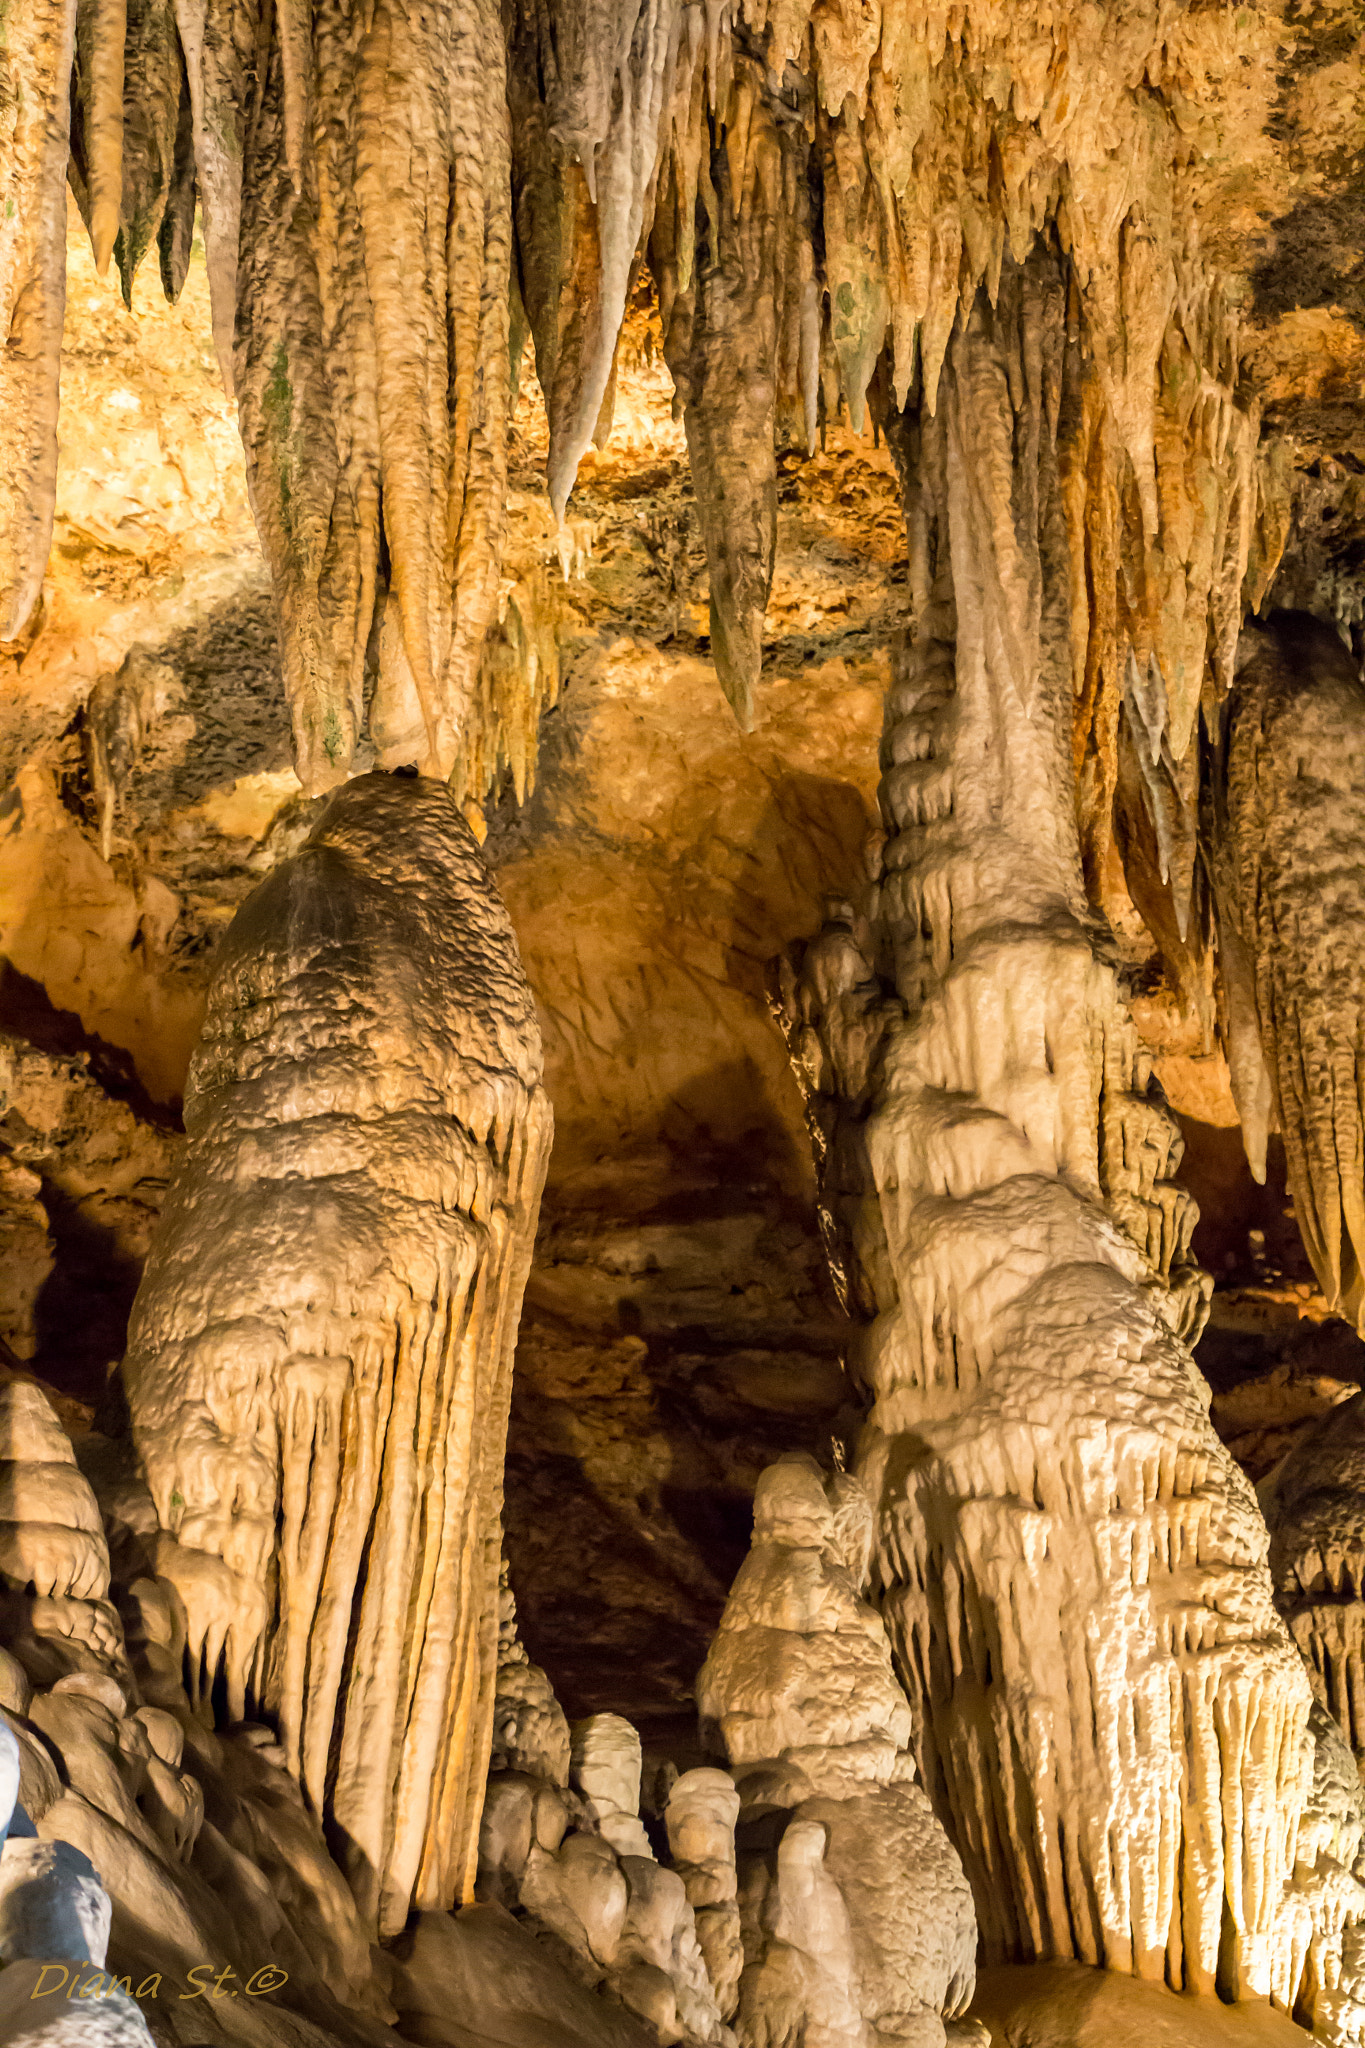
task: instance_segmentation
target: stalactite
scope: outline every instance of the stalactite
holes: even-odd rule
[[[679,0],[613,0],[604,8],[582,0],[520,0],[511,33],[509,91],[513,117],[513,175],[522,294],[535,343],[538,374],[546,397],[550,436],[548,480],[554,514],[561,519],[580,462],[596,432],[609,385],[633,267],[652,198],[661,124],[671,98],[684,8]]]
[[[70,181],[91,238],[97,269],[102,276],[113,253],[125,302],[131,306],[134,276],[153,243],[160,243],[162,282],[169,298],[177,296],[188,260],[196,195],[187,81],[171,0],[84,0],[78,8],[73,72]]]
[[[242,162],[248,107],[248,78],[256,60],[255,13],[250,0],[176,0],[176,12],[192,111],[192,127],[215,347],[226,391],[234,390],[234,337],[241,210]]]
[[[72,124],[73,173],[81,155],[85,155],[84,177],[76,185],[78,201],[84,195],[83,213],[90,232],[97,273],[104,277],[119,229],[123,200],[123,119],[127,0],[88,0],[77,9],[76,48],[76,101],[82,117],[80,135]],[[82,151],[78,145],[88,130],[89,146]]]
[[[757,597],[765,591],[771,439],[799,411],[808,441],[842,401],[857,427],[882,350],[898,405],[919,365],[930,412],[952,326],[980,286],[995,294],[1007,251],[1020,259],[1040,233],[1071,257],[1072,337],[1086,357],[1064,495],[1073,548],[1072,625],[1080,683],[1074,732],[1087,871],[1098,874],[1107,850],[1128,659],[1159,678],[1173,763],[1186,763],[1207,662],[1225,689],[1260,505],[1255,412],[1236,397],[1236,319],[1207,273],[1193,230],[1204,138],[1214,158],[1225,82],[1261,53],[1264,24],[1184,14],[1174,23],[1152,8],[974,11],[904,0],[867,15],[749,0],[731,13],[686,3],[658,19],[631,0],[602,21],[591,62],[580,7],[522,8],[511,46],[522,283],[551,414],[551,498],[561,511],[598,414],[624,301],[615,283],[646,232],[666,327],[678,307],[669,355],[683,411],[719,616],[712,626],[721,678],[744,718],[757,662]],[[758,175],[774,119],[783,145],[783,174]],[[1194,842],[1187,821],[1177,858],[1187,867]],[[660,117],[656,85],[671,76],[671,94]],[[629,164],[618,190],[603,169]]]
[[[758,66],[735,59],[727,121],[708,126],[697,168],[697,226],[686,282],[676,243],[660,263],[664,351],[681,406],[710,580],[711,653],[722,686],[743,731],[751,728],[761,663],[763,622],[772,580],[776,542],[777,492],[775,444],[777,354],[782,242],[779,225],[787,150]]]
[[[342,7],[321,11],[313,29],[314,148],[301,163],[290,37],[271,46],[245,142],[238,388],[258,522],[275,581],[299,772],[308,788],[325,788],[345,777],[362,720],[366,649],[376,602],[382,536],[389,566],[371,723],[382,765],[412,764],[448,776],[460,752],[496,591],[505,492],[509,236],[507,130],[500,28],[489,0],[472,9],[447,6],[408,30],[399,12],[382,6],[363,22]]]
[[[189,1655],[201,1698],[222,1670],[234,1719],[255,1702],[277,1719],[285,1755],[311,1806],[347,1843],[342,1861],[370,1928],[400,1928],[412,1903],[445,1908],[471,1889],[496,1683],[500,1494],[511,1354],[551,1132],[533,1011],[505,916],[448,790],[426,780],[370,775],[334,797],[301,854],[278,869],[241,911],[222,947],[185,1105],[189,1142],[135,1306],[124,1373],[134,1432],[164,1530],[157,1569],[177,1586],[190,1620]]]
[[[478,837],[484,836],[483,802],[502,772],[508,773],[518,805],[526,802],[535,784],[539,717],[559,699],[558,599],[548,571],[538,566],[519,579],[501,601],[501,615],[489,630],[464,737],[464,751],[452,774],[452,787]]]
[[[1283,1134],[1288,1178],[1301,1236],[1329,1301],[1365,1328],[1365,1119],[1362,1115],[1359,1021],[1365,994],[1365,953],[1360,944],[1362,847],[1365,843],[1365,696],[1353,660],[1332,628],[1303,613],[1279,613],[1246,633],[1237,681],[1224,716],[1214,830],[1220,964],[1227,1006],[1230,1065],[1249,1158],[1261,1178],[1271,1116]]]
[[[905,474],[915,629],[888,698],[882,800],[888,839],[865,902],[787,981],[787,1029],[822,1141],[826,1197],[863,1316],[857,1370],[873,1402],[859,1463],[879,1508],[875,1581],[915,1714],[923,1777],[968,1866],[988,1959],[1072,1956],[1186,1988],[1295,2003],[1312,1940],[1329,1949],[1365,1902],[1296,1886],[1296,1843],[1312,1758],[1305,1671],[1272,1606],[1266,1534],[1248,1485],[1210,1430],[1206,1393],[1183,1342],[1199,1330],[1204,1292],[1188,1264],[1189,1201],[1169,1180],[1179,1153],[1087,912],[1073,799],[1072,700],[1085,655],[1069,616],[1075,528],[1066,504],[1071,446],[1087,429],[1068,392],[1083,369],[1067,346],[1067,273],[1037,254],[1025,271],[1003,264],[994,311],[985,293],[949,347],[935,415],[916,400],[892,431]]]
[[[76,83],[75,180],[103,263],[117,195],[123,285],[155,234],[168,291],[182,282],[196,189],[201,197],[217,348],[240,397],[256,510],[275,585],[300,772],[310,790],[342,780],[364,721],[367,647],[379,660],[370,717],[380,762],[447,774],[471,751],[484,640],[495,608],[504,480],[509,289],[530,320],[550,415],[550,496],[561,516],[583,449],[608,424],[615,348],[634,266],[652,249],[688,431],[711,573],[716,661],[743,719],[750,715],[774,539],[773,435],[811,439],[842,403],[856,426],[882,353],[898,404],[919,364],[929,410],[958,310],[1042,233],[1067,253],[1087,379],[1066,502],[1073,533],[1072,632],[1085,654],[1076,725],[1085,858],[1093,875],[1105,859],[1129,650],[1169,699],[1166,739],[1177,769],[1186,759],[1208,651],[1226,686],[1243,569],[1275,524],[1259,518],[1254,415],[1236,401],[1236,328],[1193,239],[1202,154],[1216,161],[1223,83],[1257,61],[1269,29],[1253,15],[1167,14],[1139,0],[1100,15],[1076,3],[1047,16],[900,0],[871,17],[749,0],[733,13],[691,0],[615,0],[604,15],[581,0],[522,1],[509,21],[510,77],[493,0],[408,20],[397,11],[198,0],[85,0]],[[70,22],[54,13],[29,53],[59,120],[10,172],[31,291],[9,374],[32,362],[11,520],[9,631],[31,609],[50,523],[61,235],[51,172],[69,61]],[[518,140],[509,199],[508,100]],[[514,209],[518,277],[508,275]]]
[[[480,664],[498,601],[509,387],[510,166],[504,42],[496,4],[444,5],[416,20],[387,3],[361,14],[334,1],[310,11],[293,0],[263,12],[240,0],[130,0],[86,0],[76,77],[73,181],[102,266],[118,191],[116,253],[126,298],[144,251],[157,240],[164,288],[174,298],[188,267],[196,194],[201,192],[215,340],[226,379],[238,395],[254,510],[275,588],[298,771],[307,789],[321,791],[345,779],[364,722],[367,654],[379,611],[371,726],[381,766],[412,765],[446,777],[470,747]],[[526,719],[516,705],[508,729],[486,737],[494,753]]]
[[[75,0],[21,0],[6,12],[0,64],[0,337],[0,641],[20,634],[39,596],[50,546],[56,494],[58,375],[65,301],[65,188],[69,133],[69,82],[75,26]]]

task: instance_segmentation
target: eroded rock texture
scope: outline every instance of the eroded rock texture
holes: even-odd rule
[[[792,1048],[810,1089],[834,1246],[863,1326],[856,1366],[873,1402],[858,1461],[878,1509],[874,1580],[914,1711],[923,1779],[956,1840],[974,1887],[986,1959],[1070,1955],[1191,1988],[1294,2002],[1300,1958],[1285,1915],[1306,1788],[1307,1677],[1272,1605],[1265,1532],[1250,1487],[1215,1438],[1185,1340],[1199,1330],[1204,1296],[1185,1266],[1190,1216],[1170,1178],[1179,1151],[1084,905],[1066,727],[1075,677],[1063,603],[1071,567],[1063,495],[1071,430],[1064,324],[1048,270],[1005,267],[995,310],[982,298],[950,346],[936,414],[912,405],[897,427],[906,471],[915,628],[888,701],[881,794],[887,835],[863,903],[810,947],[786,1001]]]
[[[534,1015],[505,915],[449,790],[422,779],[375,774],[334,797],[304,846],[249,899],[222,945],[186,1101],[187,1144],[134,1312],[124,1376],[136,1440],[164,1533],[156,1564],[185,1601],[192,1669],[205,1696],[221,1674],[233,1719],[257,1703],[278,1718],[283,1750],[315,1813],[324,1814],[370,1925],[401,1926],[411,1903],[446,1907],[471,1886],[478,1815],[492,1732],[502,1469],[513,1344],[551,1133]]]

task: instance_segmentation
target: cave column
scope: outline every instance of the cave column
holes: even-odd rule
[[[1188,1256],[1192,1206],[1172,1182],[1180,1141],[1149,1074],[1083,890],[1069,744],[1072,680],[1063,458],[1070,359],[1061,280],[1042,264],[1006,271],[996,308],[982,298],[954,338],[935,416],[912,408],[890,427],[906,485],[914,627],[896,665],[886,714],[881,795],[886,834],[864,904],[826,929],[785,978],[784,1014],[817,1145],[831,1247],[860,1327],[853,1361],[871,1400],[858,1463],[879,1511],[874,1577],[918,1733],[923,1780],[963,1859],[977,1899],[984,1962],[1068,1957],[1224,1995],[1293,1998],[1282,1910],[1304,1790],[1307,1683],[1271,1604],[1264,1528],[1249,1486],[1215,1438],[1190,1352],[1206,1294]]]

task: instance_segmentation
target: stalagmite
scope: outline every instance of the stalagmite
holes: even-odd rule
[[[695,1916],[697,1935],[723,2020],[731,2020],[736,2007],[743,1959],[737,1889],[734,1830],[740,1809],[740,1799],[728,1772],[703,1767],[683,1773],[671,1788],[665,1815],[671,1853]]]
[[[1365,897],[1365,694],[1354,661],[1332,628],[1305,614],[1279,613],[1244,634],[1238,677],[1224,714],[1218,800],[1218,942],[1227,1006],[1233,1082],[1253,1170],[1263,1178],[1267,1129],[1272,1115],[1284,1138],[1288,1179],[1303,1240],[1329,1302],[1365,1329],[1365,1117],[1361,1104],[1360,1016],[1365,1002],[1365,953],[1359,940]]]
[[[697,1688],[703,1734],[723,1746],[737,1781],[741,1811],[739,1895],[745,1945],[736,2024],[746,2048],[789,2037],[862,2048],[893,2040],[934,2048],[959,2037],[954,2023],[970,2001],[975,1974],[976,1918],[963,1868],[913,1775],[911,1713],[893,1672],[886,1630],[860,1594],[867,1547],[847,1542],[850,1528],[871,1521],[868,1503],[851,1477],[825,1485],[813,1459],[794,1454],[766,1470],[756,1491],[753,1547],[737,1578]],[[763,1848],[744,1848],[743,1823],[768,1819]]]
[[[572,1748],[572,1780],[577,1790],[592,1804],[603,1836],[620,1855],[651,1857],[653,1853],[639,1817],[642,1758],[640,1737],[631,1724],[619,1715],[598,1714],[579,1724],[574,1732]]]
[[[892,429],[905,476],[915,625],[888,698],[881,793],[886,832],[864,903],[811,947],[787,992],[787,1030],[819,1142],[832,1241],[862,1326],[856,1369],[873,1402],[858,1461],[878,1509],[874,1582],[912,1702],[923,1780],[967,1864],[988,1960],[1068,1956],[1192,1989],[1294,2004],[1305,1964],[1292,1910],[1296,1831],[1308,1792],[1307,1676],[1272,1606],[1266,1532],[1247,1482],[1215,1438],[1189,1350],[1206,1298],[1188,1264],[1189,1202],[1170,1180],[1180,1153],[1084,902],[1069,729],[1076,666],[1066,609],[1075,547],[1065,514],[1070,435],[1077,431],[1062,279],[1041,254],[1022,272],[1005,263],[994,309],[983,293],[949,347],[935,415],[915,400]]]
[[[6,1454],[0,1465],[0,1574],[19,1590],[30,1586],[37,1598],[52,1600],[103,1601],[109,1592],[109,1557],[99,1510],[89,1485],[79,1470],[70,1444],[39,1386],[11,1377],[0,1388],[0,1443]]]
[[[483,1807],[477,1896],[481,1905],[519,1909],[553,1949],[568,1950],[574,1975],[605,1987],[664,2044],[723,2048],[732,2043],[718,2001],[722,1989],[709,1965],[714,1949],[695,1913],[688,1867],[675,1871],[659,1864],[640,1816],[641,1742],[624,1716],[592,1715],[573,1731],[573,1790],[564,1783],[569,1773],[567,1726],[542,1671],[531,1665],[515,1636],[515,1608],[504,1581],[493,1767]],[[731,1832],[729,1898],[733,1900],[733,1836]]]
[[[448,790],[427,780],[371,774],[334,797],[302,851],[256,891],[223,943],[186,1099],[187,1147],[134,1310],[124,1374],[135,1436],[163,1529],[156,1569],[177,1587],[189,1619],[190,1667],[205,1698],[221,1671],[234,1719],[253,1702],[277,1717],[288,1766],[345,1847],[341,1858],[369,1924],[389,1932],[417,1905],[446,1907],[472,1890],[479,1808],[492,1735],[497,1650],[499,1521],[511,1354],[551,1132],[535,1019],[505,915]]]

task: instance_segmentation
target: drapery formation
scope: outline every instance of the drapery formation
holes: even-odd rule
[[[1340,1881],[1365,1912],[1365,1892],[1341,1871],[1331,1903],[1296,1871],[1313,1770],[1307,1674],[1273,1607],[1265,1527],[1247,1481],[1215,1438],[1187,1343],[1201,1326],[1204,1292],[1188,1261],[1189,1199],[1171,1183],[1180,1145],[1137,1043],[1083,888],[1068,725],[1080,656],[1067,629],[1074,542],[1064,502],[1080,415],[1063,271],[1042,255],[1003,274],[950,343],[933,414],[919,385],[890,427],[905,477],[914,625],[888,697],[881,792],[886,838],[866,901],[815,941],[787,973],[782,1010],[816,1138],[831,1247],[860,1327],[856,1369],[872,1402],[859,1460],[879,1513],[873,1576],[915,1714],[924,1779],[968,1867],[988,1959],[1070,1956],[1193,1989],[1307,2005],[1341,1971],[1324,1958],[1342,1929]]]
[[[534,1012],[506,915],[448,790],[425,779],[367,775],[333,798],[303,851],[277,869],[242,909],[222,945],[184,1112],[189,1139],[135,1305],[124,1375],[135,1438],[164,1532],[156,1565],[184,1600],[195,1683],[204,1696],[221,1680],[230,1719],[259,1708],[277,1720],[287,1762],[331,1836],[371,1930],[396,1932],[412,1906],[445,1907],[469,1896],[493,1726],[503,1465],[513,1348],[551,1134]]]

